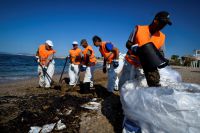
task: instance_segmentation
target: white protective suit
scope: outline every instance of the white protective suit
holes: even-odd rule
[[[38,65],[38,69],[39,79],[39,86],[42,87],[48,88],[51,87],[51,83],[52,81],[51,80],[53,76],[55,68],[54,63],[55,65],[55,61],[53,59],[49,64],[48,68],[47,69],[47,74],[49,75],[44,74],[42,69],[40,65]]]
[[[107,67],[108,77],[108,81],[107,88],[109,92],[113,92],[114,90],[118,90],[119,79],[118,77],[120,73],[123,68],[124,62],[124,56],[126,55],[119,53],[119,66],[116,68],[113,67],[113,64],[109,64],[105,67]]]
[[[79,81],[79,65],[77,65],[70,63],[68,70],[68,74],[70,79],[69,85],[76,85]]]
[[[87,66],[86,69],[84,77],[83,83],[90,82],[90,87],[93,87],[93,80],[94,74],[95,66]]]

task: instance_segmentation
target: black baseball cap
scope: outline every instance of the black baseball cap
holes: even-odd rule
[[[170,19],[170,14],[169,13],[165,11],[160,11],[162,12],[159,12],[156,14],[154,19],[164,23],[166,23],[170,25],[172,25],[172,23]]]

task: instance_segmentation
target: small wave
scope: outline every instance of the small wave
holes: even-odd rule
[[[6,83],[14,81],[22,80],[29,79],[33,78],[35,76],[19,76],[21,77],[17,76],[15,77],[11,76],[13,77],[0,76],[0,83]]]

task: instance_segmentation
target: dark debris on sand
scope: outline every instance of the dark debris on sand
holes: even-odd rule
[[[75,92],[67,92],[64,96],[60,96],[61,92],[60,90],[51,91],[45,90],[48,93],[30,95],[20,96],[22,97],[12,96],[4,96],[0,97],[0,129],[1,133],[13,132],[18,133],[27,133],[30,129],[30,127],[35,126],[42,126],[46,124],[56,123],[59,119],[66,125],[66,129],[59,131],[53,131],[56,132],[60,132],[75,133],[79,132],[80,127],[81,115],[83,112],[87,112],[89,117],[95,116],[96,112],[85,109],[79,106],[91,100],[94,96],[102,100],[101,110],[102,114],[106,117],[113,127],[115,132],[122,132],[122,126],[121,128],[123,116],[120,102],[119,95],[109,94],[104,87],[100,85],[95,85],[95,90],[87,94],[80,94],[78,85]],[[66,110],[72,110],[71,114],[66,114]],[[90,132],[97,132],[95,130]]]

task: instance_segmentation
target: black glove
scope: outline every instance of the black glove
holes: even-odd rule
[[[116,68],[119,66],[119,61],[117,60],[113,60],[113,67]]]
[[[69,56],[68,56],[64,59],[68,60],[69,58]]]
[[[106,73],[107,72],[106,67],[107,66],[103,66],[103,73]]]
[[[82,72],[86,71],[86,65],[81,65],[80,68],[81,73]]]
[[[45,72],[47,72],[47,67],[45,65],[43,68],[44,73]]]

